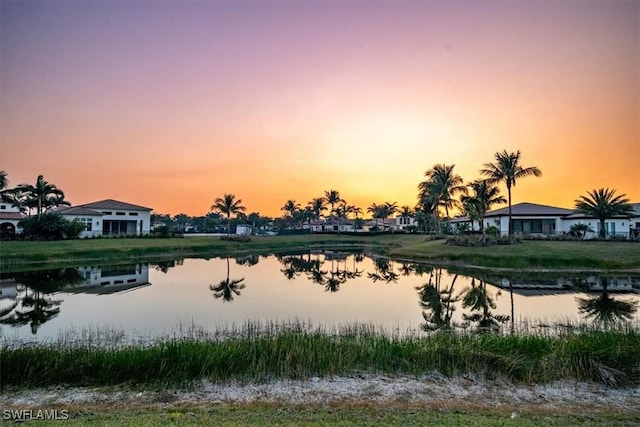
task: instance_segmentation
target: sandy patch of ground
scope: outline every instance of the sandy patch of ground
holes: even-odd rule
[[[220,403],[240,404],[259,403],[312,405],[341,404],[352,402],[368,404],[395,404],[446,407],[465,407],[517,409],[522,408],[563,412],[578,407],[595,411],[603,410],[640,411],[640,387],[628,388],[612,388],[593,383],[564,381],[541,385],[515,384],[499,380],[487,380],[470,377],[447,378],[438,374],[432,374],[421,378],[372,375],[352,377],[314,378],[305,381],[283,380],[260,384],[251,383],[216,384],[204,381],[188,389],[156,391],[137,391],[100,388],[64,388],[5,391],[0,397],[0,406],[4,408],[38,408],[62,406],[128,406],[161,407],[187,405],[206,405]]]

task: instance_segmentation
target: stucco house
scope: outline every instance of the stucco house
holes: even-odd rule
[[[19,212],[19,209],[11,203],[5,202],[0,202],[0,238],[13,237],[17,233],[18,229],[18,222],[26,216]]]
[[[519,203],[512,206],[513,232],[522,234],[559,235],[570,233],[572,226],[579,223],[587,224],[594,230],[586,234],[585,239],[596,238],[600,230],[599,220],[590,216],[575,212],[574,210],[532,203]],[[605,231],[607,237],[628,237],[633,233],[640,233],[640,203],[632,204],[635,212],[629,216],[618,216],[605,220]],[[492,226],[498,227],[501,235],[508,235],[509,229],[509,211],[508,206],[487,212],[485,216],[485,228]],[[451,219],[451,224],[464,223],[472,223],[468,217],[460,217]],[[473,222],[473,230],[479,230],[479,223]]]
[[[150,219],[152,208],[142,206],[111,199],[108,199],[99,201],[70,207],[65,207],[57,209],[56,211],[70,220],[77,219],[85,223],[85,229],[80,236],[81,238],[101,236],[118,235],[145,235],[150,233],[151,225]]]

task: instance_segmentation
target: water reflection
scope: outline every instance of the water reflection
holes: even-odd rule
[[[21,291],[16,293],[16,298],[11,306],[0,312],[0,324],[15,326],[29,325],[32,334],[36,334],[41,325],[54,318],[60,313],[61,300],[53,299],[51,295],[63,288],[76,285],[84,282],[84,278],[79,274],[77,269],[68,268],[66,269],[46,270],[31,272],[16,273],[13,279],[15,283],[23,285]]]
[[[623,322],[632,320],[637,310],[637,301],[616,299],[610,295],[608,288],[609,279],[605,277],[601,277],[601,284],[602,291],[598,296],[587,298],[576,298],[578,305],[579,312],[589,319],[590,318],[598,322],[608,324],[619,322]]]
[[[339,324],[351,322],[367,322],[399,329],[426,331],[464,329],[480,332],[502,332],[508,327],[512,333],[524,318],[532,324],[557,322],[576,318],[606,324],[638,320],[640,275],[615,275],[575,274],[568,276],[547,273],[523,274],[440,268],[424,264],[336,251],[303,251],[296,253],[266,256],[248,255],[226,259],[193,259],[111,266],[92,266],[0,275],[0,325],[6,330],[19,331],[22,336],[55,337],[58,328],[95,323],[117,323],[128,329],[144,326],[151,330],[171,329],[177,318],[209,325],[222,321],[242,322],[248,319],[280,320],[294,318]],[[245,292],[247,282],[251,283],[251,293]],[[218,300],[235,304],[219,305]],[[323,293],[330,293],[332,298],[323,298]],[[298,286],[302,282],[313,286]],[[394,286],[379,286],[380,282]]]
[[[469,313],[463,314],[463,318],[467,323],[467,325],[475,323],[475,330],[482,332],[498,332],[500,329],[500,325],[508,321],[511,317],[506,315],[494,314],[491,310],[497,308],[496,299],[501,293],[497,292],[494,298],[487,290],[486,284],[483,280],[472,278],[471,282],[471,286],[465,289],[462,294],[462,307],[469,309]],[[510,300],[513,301],[512,295]]]
[[[361,263],[364,259],[363,254],[354,254],[339,252],[327,251],[329,252],[315,253],[281,254],[276,257],[284,267],[280,270],[288,280],[293,280],[304,273],[310,282],[324,286],[326,292],[334,293],[340,291],[340,286],[350,280],[358,278],[362,275],[363,271],[357,269],[356,264]],[[352,259],[352,267],[347,266],[349,255]],[[327,269],[323,270],[325,264]]]
[[[229,258],[226,258],[226,262],[227,268],[226,278],[220,281],[217,286],[209,285],[209,289],[214,292],[212,293],[216,299],[222,299],[223,303],[226,302],[230,302],[234,300],[234,296],[240,296],[240,291],[245,288],[246,285],[243,283],[245,279],[244,277],[240,279],[230,279],[230,271]]]
[[[442,284],[443,273],[442,269],[433,269],[429,276],[428,282],[417,288],[419,296],[419,304],[423,310],[422,315],[425,321],[421,324],[421,328],[426,331],[441,330],[446,330],[452,327],[451,323],[453,314],[456,308],[455,303],[460,299],[454,295],[454,286],[458,277],[457,273],[449,283]]]

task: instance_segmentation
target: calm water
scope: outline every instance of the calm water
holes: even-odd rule
[[[211,331],[255,320],[264,323],[297,320],[317,325],[336,326],[357,322],[373,324],[389,331],[407,332],[451,327],[508,329],[512,324],[532,323],[638,321],[637,307],[640,300],[640,276],[585,276],[562,277],[542,274],[513,278],[497,274],[472,277],[469,273],[458,273],[426,265],[405,263],[370,258],[363,255],[327,252],[265,257],[250,256],[234,259],[186,259],[158,265],[148,263],[120,266],[83,267],[0,275],[0,334],[5,337],[42,341],[56,339],[59,335],[98,329],[123,330],[127,335],[137,337],[173,336],[195,325]]]

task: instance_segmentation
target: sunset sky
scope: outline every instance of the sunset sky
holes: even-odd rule
[[[592,0],[525,1],[327,0],[99,1],[0,1],[0,170],[6,170],[11,185],[35,182],[38,173],[62,189],[73,205],[111,198],[151,207],[158,213],[205,215],[215,198],[230,192],[241,198],[248,211],[278,217],[287,198],[303,204],[333,188],[350,203],[362,207],[387,201],[414,206],[424,172],[437,163],[453,164],[466,183],[480,177],[478,171],[498,150],[521,150],[523,165],[540,167],[544,176],[519,181],[514,191],[514,203],[526,201],[572,208],[574,199],[592,188],[613,187],[640,203],[640,1]]]

